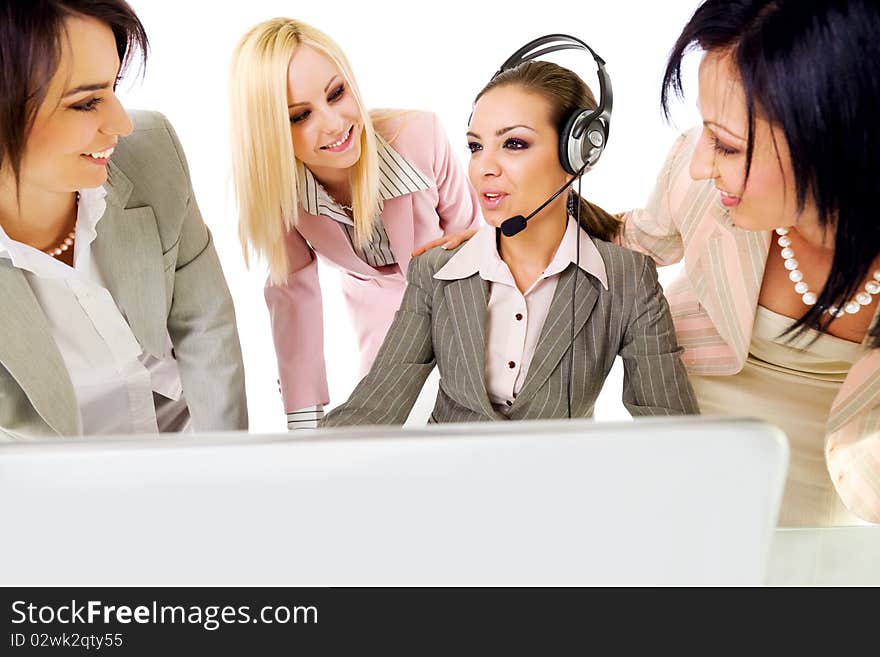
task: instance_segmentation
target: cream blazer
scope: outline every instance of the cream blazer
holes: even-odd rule
[[[684,273],[666,291],[679,343],[685,349],[682,358],[689,372],[702,375],[730,375],[741,371],[747,357],[767,257],[771,242],[771,232],[744,231],[733,226],[720,203],[712,181],[692,181],[687,168],[701,132],[694,130],[680,137],[671,149],[646,208],[624,213],[625,227],[621,243],[651,256],[660,266],[684,261]],[[880,522],[880,349],[870,349],[853,365],[832,405],[827,424],[825,452],[828,471],[841,499],[851,511],[867,521]],[[880,316],[877,311],[872,322],[875,326]]]

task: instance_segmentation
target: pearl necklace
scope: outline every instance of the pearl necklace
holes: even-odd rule
[[[781,255],[784,260],[784,266],[789,272],[789,278],[794,284],[795,292],[800,295],[804,304],[808,306],[816,305],[817,294],[809,290],[807,283],[803,281],[804,276],[798,268],[799,264],[791,247],[791,239],[788,235],[789,230],[785,228],[778,228],[774,230],[778,236],[777,242],[781,248]],[[860,292],[841,309],[836,306],[829,307],[824,311],[837,319],[845,314],[857,314],[863,306],[868,306],[873,302],[873,295],[880,294],[880,270],[875,270],[873,274],[873,280],[868,281],[864,287],[864,291]]]
[[[57,246],[48,249],[44,249],[43,252],[52,257],[57,257],[68,250],[74,243],[76,231],[76,222],[75,220],[73,229],[69,232]],[[79,191],[76,194],[76,200],[77,206],[79,205],[80,197]]]
[[[69,249],[73,244],[76,232],[76,223],[73,228],[60,243],[58,246],[43,250],[44,253],[53,257],[57,257]]]

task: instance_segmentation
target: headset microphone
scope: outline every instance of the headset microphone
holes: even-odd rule
[[[554,200],[576,180],[580,177],[586,168],[585,164],[578,172],[567,181],[564,185],[532,212],[528,216],[516,215],[507,219],[501,223],[500,227],[502,234],[506,237],[511,237],[517,234],[526,228],[527,222]]]
[[[526,228],[528,219],[522,215],[517,215],[504,221],[500,226],[502,234],[506,237],[511,237],[517,234]],[[532,214],[528,216],[531,218]]]

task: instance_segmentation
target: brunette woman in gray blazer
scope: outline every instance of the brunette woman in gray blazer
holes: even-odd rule
[[[327,416],[322,426],[404,423],[435,362],[441,372],[440,386],[431,422],[588,417],[617,354],[624,363],[623,403],[633,415],[697,414],[698,408],[682,362],[666,300],[659,285],[654,264],[644,256],[609,243],[620,226],[615,219],[581,200],[575,192],[559,196],[531,219],[526,229],[511,237],[502,237],[498,227],[508,217],[528,214],[570,179],[559,159],[559,129],[577,108],[597,107],[587,85],[571,71],[547,62],[526,62],[495,77],[477,98],[468,134],[471,159],[469,172],[488,225],[455,250],[433,249],[410,263],[407,292],[373,367],[346,402]]]
[[[185,158],[173,129],[159,113],[125,112],[115,94],[116,80],[136,49],[145,55],[147,42],[141,22],[123,0],[34,3],[0,0],[0,95],[11,110],[0,116],[0,347],[0,436],[25,438],[107,433],[149,433],[158,431],[247,429],[247,418],[242,361],[232,302],[208,231],[194,199]]]

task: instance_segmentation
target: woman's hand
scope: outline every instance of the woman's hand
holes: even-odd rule
[[[452,249],[457,247],[464,242],[470,239],[477,231],[476,229],[469,229],[453,234],[444,236],[416,248],[412,253],[412,257],[418,256],[437,246],[441,246],[445,249]]]

